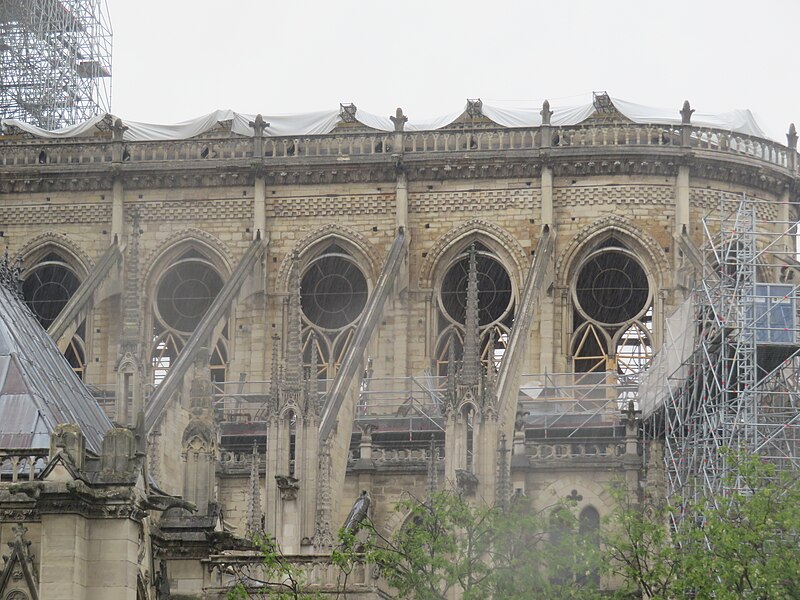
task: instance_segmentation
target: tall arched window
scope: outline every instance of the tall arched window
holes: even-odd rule
[[[510,275],[498,257],[485,245],[475,241],[478,288],[479,326],[481,338],[481,358],[485,365],[497,370],[508,342],[515,311],[515,295]],[[469,266],[469,244],[465,246],[446,266],[438,287],[437,302],[437,338],[435,355],[437,375],[446,375],[450,345],[455,344],[455,356],[461,358],[466,314],[466,303]]]
[[[354,258],[341,244],[330,243],[308,262],[303,271],[301,281],[301,306],[303,317],[303,348],[306,365],[312,364],[312,352],[316,353],[317,374],[320,379],[333,379],[351,343],[358,322],[366,306],[369,290],[366,277]]]
[[[197,250],[192,249],[185,252],[162,273],[157,283],[153,300],[153,323],[151,357],[152,381],[154,385],[159,385],[179,355],[194,330],[198,326],[223,286],[223,279],[213,264]],[[225,381],[228,358],[227,346],[228,332],[226,324],[211,353],[211,374],[214,381]]]
[[[624,243],[614,237],[609,237],[585,256],[577,271],[572,290],[573,302],[573,333],[570,347],[574,371],[588,384],[609,370],[625,377],[636,377],[649,363],[653,354],[653,293],[649,278],[636,256]]]
[[[28,269],[22,285],[23,296],[26,303],[45,330],[53,323],[80,286],[80,279],[73,266],[58,253],[54,251],[48,253],[32,267]],[[87,361],[85,339],[87,322],[83,321],[71,339],[64,353],[65,357],[80,378],[84,378]]]
[[[587,506],[581,512],[579,516],[579,539],[580,543],[589,545],[596,549],[599,549],[600,543],[600,517],[598,512],[593,506]],[[579,584],[583,584],[590,583],[594,585],[599,585],[599,575],[596,569],[589,571],[579,571],[576,575],[576,579]]]

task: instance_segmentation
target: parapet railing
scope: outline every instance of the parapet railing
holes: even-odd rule
[[[625,442],[589,441],[542,442],[538,441],[527,441],[525,445],[525,454],[532,461],[553,461],[583,459],[616,458],[625,455]]]
[[[396,377],[372,377],[364,382],[369,384],[362,387],[356,412],[357,418],[383,417],[398,417],[403,418],[413,414],[424,414],[434,416],[440,415],[445,393],[446,377],[425,375],[424,376]]]
[[[419,466],[429,463],[431,456],[429,448],[404,448],[373,446],[371,450],[371,459],[377,466]],[[355,465],[361,457],[360,449],[356,448],[350,450],[348,458],[348,465]],[[444,452],[444,447],[437,447],[435,460],[437,464],[444,464],[445,459]]]
[[[614,372],[596,372],[598,373],[534,374],[521,376],[518,405],[518,427],[523,425],[528,429],[541,429],[547,438],[552,434],[562,438],[573,438],[585,427],[612,427],[619,424],[622,410],[632,401],[636,404],[638,397],[638,378],[634,376],[624,376]]]
[[[22,480],[34,480],[37,473],[43,468],[49,457],[49,449],[15,448],[8,449],[0,449],[0,481],[7,481],[16,482]]]
[[[645,147],[683,147],[751,158],[785,169],[790,168],[790,152],[796,156],[796,151],[771,140],[710,127],[690,126],[685,139],[682,125],[620,123],[593,123],[573,126],[544,126],[537,128],[504,128],[446,129],[431,131],[410,131],[402,133],[402,152],[407,155],[426,154],[463,154],[503,151],[532,151],[547,148],[556,155],[562,149],[572,148]],[[132,164],[185,161],[231,161],[276,160],[282,163],[307,158],[388,157],[401,151],[395,144],[398,138],[392,133],[376,132],[335,132],[323,135],[272,137],[263,138],[264,158],[255,158],[253,139],[242,137],[195,138],[191,140],[123,142],[122,161]],[[84,165],[113,162],[114,142],[89,138],[53,139],[27,139],[11,138],[6,143],[0,135],[0,166]]]

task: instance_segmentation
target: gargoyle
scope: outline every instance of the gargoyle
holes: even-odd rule
[[[165,511],[169,509],[178,507],[194,513],[198,510],[195,504],[177,497],[155,494],[149,494],[146,498],[144,505],[145,508],[160,511]]]
[[[44,486],[43,482],[23,482],[21,483],[12,484],[8,489],[11,494],[22,493],[33,499],[38,499],[42,490],[43,490]]]

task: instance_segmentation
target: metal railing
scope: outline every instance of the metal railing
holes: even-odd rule
[[[551,434],[569,438],[574,437],[585,427],[613,427],[619,424],[621,411],[632,401],[636,402],[638,395],[638,381],[636,377],[620,375],[614,372],[599,372],[595,373],[538,374],[522,375],[520,384],[518,406],[519,417],[523,419],[526,428],[542,429],[546,438]]]

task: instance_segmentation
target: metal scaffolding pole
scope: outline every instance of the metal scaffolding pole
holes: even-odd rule
[[[105,0],[0,0],[0,118],[16,119],[47,129],[55,129],[80,122],[94,115],[110,112],[112,32]]]
[[[652,438],[663,439],[667,498],[687,502],[728,493],[738,486],[735,461],[737,451],[753,452],[776,464],[779,470],[795,470],[800,464],[800,365],[797,303],[800,272],[795,243],[796,222],[781,223],[771,217],[772,205],[743,198],[740,203],[721,203],[719,210],[703,219],[702,273],[693,295],[695,344],[678,369],[665,378],[650,378],[641,396],[661,399],[645,406],[645,430]]]

